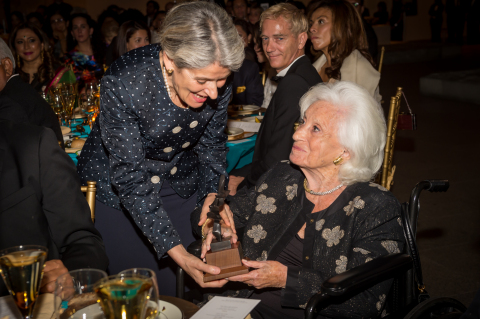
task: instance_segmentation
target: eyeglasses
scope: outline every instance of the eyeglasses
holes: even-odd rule
[[[52,24],[62,22],[64,22],[64,19],[62,18],[60,19],[51,20],[51,22]]]

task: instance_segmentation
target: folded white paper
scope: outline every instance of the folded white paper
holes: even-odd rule
[[[230,127],[240,128],[244,130],[246,132],[252,132],[257,133],[259,130],[261,123],[250,122],[236,121],[232,120],[228,120],[227,126]]]
[[[236,298],[232,298],[215,296],[196,313],[190,319],[244,319],[255,307],[261,300],[250,299]]]

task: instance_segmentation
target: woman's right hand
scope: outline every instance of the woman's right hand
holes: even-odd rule
[[[215,199],[216,193],[211,193],[209,194],[208,194],[204,202],[198,225],[201,226],[205,223],[207,219],[207,215],[210,209],[209,206],[213,203]],[[220,216],[221,216],[225,224],[233,230],[233,233],[236,233],[233,215],[227,204],[225,204],[220,212]]]
[[[205,240],[202,243],[202,247],[201,258],[204,259],[207,252],[211,248],[210,245],[213,239],[213,222],[210,221],[209,225],[205,225],[204,229],[206,236]],[[230,243],[236,243],[238,239],[238,236],[233,232],[232,228],[227,226],[222,223],[221,224],[221,233],[223,238],[231,237],[230,241],[232,242]]]
[[[182,245],[178,245],[168,251],[169,256],[186,272],[203,288],[219,288],[225,285],[228,281],[224,279],[209,282],[204,284],[203,280],[204,272],[215,275],[220,273],[220,268],[206,264],[196,257],[188,253]]]

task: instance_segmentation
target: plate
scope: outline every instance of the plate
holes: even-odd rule
[[[63,135],[67,134],[71,132],[71,128],[65,126],[61,126],[62,135]]]
[[[251,117],[246,117],[242,119],[241,120],[241,121],[246,122],[252,122],[256,123],[255,118],[256,120],[256,118],[260,120],[260,122],[263,120],[264,116],[253,116]]]
[[[76,311],[77,312],[68,318],[71,319],[82,319],[86,318],[93,319],[105,319],[103,312],[99,304],[97,303]],[[176,306],[168,302],[164,301],[159,301],[160,309],[160,315],[156,319],[183,319],[183,314],[181,310]],[[163,307],[165,309],[162,311]]]
[[[260,112],[265,109],[262,109],[261,107],[254,105],[229,105],[227,110],[228,114],[233,115],[244,115],[255,114]]]
[[[158,319],[181,319],[183,318],[183,314],[181,310],[176,306],[168,302],[160,300],[159,302],[160,306],[160,313],[159,317],[156,318]],[[162,309],[165,308],[164,310]]]
[[[226,131],[227,129],[228,140],[235,140],[243,137],[244,133],[244,130],[239,128],[229,127],[227,127]]]

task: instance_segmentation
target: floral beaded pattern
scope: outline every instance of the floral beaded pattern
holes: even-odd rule
[[[286,195],[288,200],[292,200],[297,194],[298,189],[298,185],[296,184],[295,184],[291,186],[286,186]]]
[[[247,231],[247,236],[253,239],[255,243],[259,243],[260,241],[261,240],[266,238],[267,234],[268,233],[264,230],[263,229],[262,225],[256,225],[252,227],[252,229]]]
[[[267,198],[266,196],[262,194],[257,197],[257,202],[256,211],[260,211],[262,214],[273,213],[275,212],[277,208],[274,204],[276,200],[272,197]]]
[[[340,241],[344,236],[344,230],[340,230],[340,226],[337,226],[332,229],[327,229],[329,228],[324,229],[322,233],[322,237],[327,241],[326,246],[331,247],[335,245],[338,245]]]
[[[354,209],[355,208],[359,209],[363,209],[365,206],[365,202],[359,197],[361,196],[357,196],[351,201],[350,201],[348,205],[343,208],[343,209],[346,213],[347,216],[349,216],[353,213]]]

